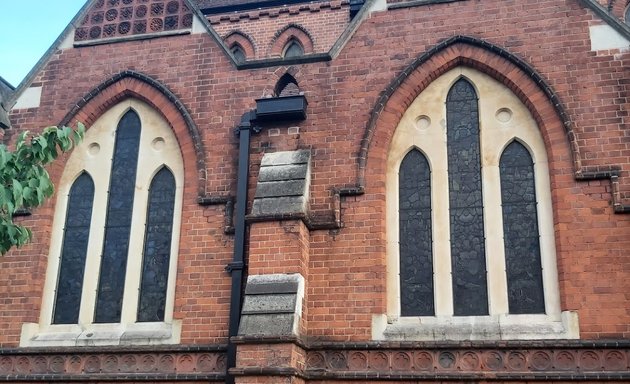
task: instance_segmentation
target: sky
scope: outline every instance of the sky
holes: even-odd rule
[[[16,87],[34,66],[70,22],[87,0],[0,0],[0,76]]]

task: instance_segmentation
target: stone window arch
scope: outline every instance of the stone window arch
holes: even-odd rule
[[[82,143],[74,149],[67,162],[59,182],[44,291],[39,323],[23,325],[21,346],[151,344],[170,344],[179,342],[180,322],[173,319],[175,283],[184,181],[183,159],[175,134],[160,113],[138,99],[128,99],[113,106],[91,124]],[[70,306],[67,297],[72,298]]]
[[[374,339],[437,340],[575,338],[579,336],[575,317],[560,310],[550,186],[546,152],[542,136],[529,110],[508,88],[483,73],[467,67],[457,67],[436,79],[413,101],[399,122],[389,147],[386,181],[387,221],[387,314],[374,318],[373,333]],[[519,257],[531,260],[531,266],[518,265]],[[540,292],[521,294],[532,287]],[[524,219],[528,226],[524,232],[520,224]]]

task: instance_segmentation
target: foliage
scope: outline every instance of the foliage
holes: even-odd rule
[[[86,129],[80,122],[76,130],[69,127],[48,127],[44,129],[41,135],[32,136],[27,132],[22,132],[17,139],[15,150],[9,150],[6,145],[0,144],[0,254],[4,254],[14,246],[18,247],[28,242],[31,237],[31,232],[28,228],[13,223],[13,217],[17,210],[34,208],[43,204],[46,198],[52,196],[54,189],[48,173],[44,167],[58,157],[59,153],[65,153],[82,140]]]

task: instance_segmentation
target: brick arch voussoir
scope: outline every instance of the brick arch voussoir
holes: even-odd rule
[[[199,198],[205,197],[206,188],[206,156],[201,134],[190,114],[176,95],[165,86],[151,77],[135,71],[124,71],[106,80],[80,99],[71,109],[58,125],[68,125],[78,120],[89,128],[97,119],[113,106],[129,98],[139,99],[158,111],[168,123],[177,138],[184,161],[184,167],[187,179],[194,178],[198,179],[197,193]],[[194,152],[194,156],[186,155]]]
[[[490,43],[469,36],[455,36],[435,46],[417,58],[390,82],[389,86],[383,91],[373,108],[362,138],[358,154],[357,187],[365,188],[365,174],[369,160],[374,159],[374,166],[379,167],[378,162],[385,158],[393,133],[404,113],[420,93],[433,81],[443,74],[458,66],[465,66],[473,68],[492,77],[512,90],[531,112],[540,129],[547,149],[553,158],[553,147],[550,143],[558,141],[558,136],[568,144],[573,158],[574,172],[578,175],[582,172],[579,149],[570,120],[556,94],[548,83],[530,66],[520,58]]]
[[[269,53],[270,56],[281,56],[284,48],[291,39],[296,39],[302,46],[306,55],[314,52],[314,40],[309,31],[305,28],[296,24],[290,24],[277,31],[270,44]]]
[[[234,43],[238,44],[244,51],[246,58],[251,59],[255,58],[256,50],[256,45],[253,39],[247,34],[239,30],[233,30],[224,36],[223,39],[227,46],[231,48]]]

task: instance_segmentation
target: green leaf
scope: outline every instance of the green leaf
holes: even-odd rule
[[[20,246],[28,242],[32,236],[31,231],[27,228],[13,223],[13,214],[17,208],[22,207],[33,208],[39,206],[54,193],[54,187],[44,166],[56,159],[60,152],[65,153],[84,139],[85,126],[78,122],[76,131],[69,127],[50,127],[44,128],[41,134],[30,137],[27,131],[21,132],[16,139],[14,150],[9,150],[7,146],[0,144],[0,254],[4,254],[15,246]]]
[[[23,189],[21,184],[18,180],[14,179],[12,181],[12,195],[15,206],[18,207],[22,206],[23,196]]]

